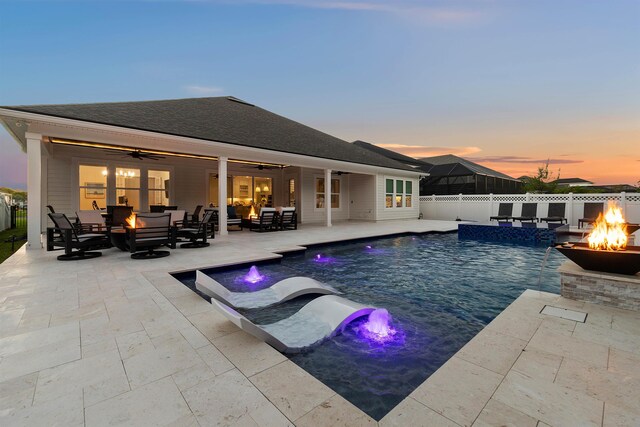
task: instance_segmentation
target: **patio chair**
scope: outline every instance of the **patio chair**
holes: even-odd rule
[[[511,218],[515,221],[521,221],[519,222],[529,221],[533,222],[537,221],[537,203],[522,203],[522,211],[520,216]]]
[[[109,237],[104,233],[81,233],[69,220],[64,213],[49,213],[48,216],[56,226],[47,229],[47,251],[54,250],[55,246],[64,248],[65,254],[57,257],[58,260],[65,261],[87,259],[95,258],[101,256],[102,252],[94,252],[94,250],[105,249],[111,247],[111,243]]]
[[[492,216],[490,217],[490,221],[494,220],[501,221],[509,221],[512,217],[513,207],[513,203],[500,203],[499,206],[498,215],[496,216]]]
[[[100,211],[105,209],[104,208],[100,208],[97,202],[97,201],[93,200],[95,201],[92,201],[92,209]]]
[[[173,210],[165,209],[164,213],[169,213],[171,217],[170,220],[170,224],[175,227],[180,228],[185,226],[186,211],[184,210]]]
[[[171,254],[169,251],[157,251],[153,249],[163,246],[175,247],[175,236],[170,225],[171,215],[168,213],[148,213],[144,214],[137,214],[135,221],[135,228],[127,227],[127,244],[131,253],[131,259],[149,259],[165,257]]]
[[[555,222],[566,223],[568,219],[564,217],[565,213],[566,203],[549,203],[548,212],[548,216],[540,219],[541,222]]]
[[[197,248],[206,247],[210,245],[207,241],[208,229],[209,225],[214,214],[214,211],[208,209],[205,213],[202,219],[195,228],[190,227],[180,228],[177,231],[177,236],[187,238],[191,241],[180,245],[181,248]],[[212,238],[215,237],[212,232]]]
[[[603,212],[604,208],[604,202],[596,202],[594,203],[584,203],[584,211],[583,218],[578,219],[578,228],[582,228],[582,224],[591,224],[595,222],[599,215]]]
[[[297,229],[297,216],[296,212],[295,207],[283,207],[279,209],[278,220],[277,218],[278,223],[278,227],[280,230],[293,229]]]
[[[276,212],[275,208],[262,207],[258,218],[251,218],[250,229],[252,231],[256,231],[260,232],[267,231],[273,231],[277,229],[277,221]]]
[[[240,231],[241,230],[243,229],[242,222],[242,218],[237,215],[235,207],[231,205],[227,205],[227,227],[236,225],[240,227]]]
[[[93,210],[81,210],[76,212],[76,216],[78,221],[78,224],[84,231],[96,233],[103,233],[108,234],[110,230],[110,227],[108,227],[105,220],[99,211]]]
[[[195,224],[200,222],[200,213],[203,207],[203,205],[197,205],[194,211],[191,215],[190,222],[191,220],[191,223]]]
[[[51,213],[55,213],[55,212],[54,208],[50,205],[45,206],[47,207],[47,208],[50,212]]]

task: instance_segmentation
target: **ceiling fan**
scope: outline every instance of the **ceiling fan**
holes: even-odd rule
[[[283,169],[284,167],[284,166],[266,165],[261,164],[257,166],[255,166],[256,169],[260,170]]]
[[[125,153],[112,153],[108,155],[119,156],[128,156],[134,159],[142,160],[146,159],[153,160],[163,159],[166,157],[150,153],[143,152],[140,150],[133,150],[133,151]]]

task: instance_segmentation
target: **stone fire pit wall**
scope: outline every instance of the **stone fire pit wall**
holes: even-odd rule
[[[566,261],[558,270],[561,276],[561,295],[566,298],[623,309],[640,311],[640,275],[624,275],[585,270],[571,261]]]

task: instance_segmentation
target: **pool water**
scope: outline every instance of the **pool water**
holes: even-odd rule
[[[484,242],[458,239],[456,234],[431,234],[397,237],[311,248],[302,254],[285,257],[281,262],[257,266],[264,280],[254,284],[242,279],[248,268],[209,274],[232,291],[252,291],[267,287],[284,278],[297,275],[310,277],[333,286],[342,292],[344,297],[371,306],[387,309],[392,317],[391,325],[396,332],[385,340],[373,340],[364,327],[367,318],[358,319],[348,325],[342,333],[300,353],[288,355],[291,360],[378,421],[432,374],[526,289],[537,289],[539,275],[546,247]],[[291,315],[317,296],[306,296],[275,307],[242,311],[248,318],[257,323],[268,324]],[[559,293],[559,276],[556,271],[562,260],[561,255],[552,250],[544,268],[541,290]]]

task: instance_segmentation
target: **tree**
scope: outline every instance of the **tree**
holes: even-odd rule
[[[558,186],[550,181],[552,181],[559,178],[560,172],[558,170],[558,175],[555,179],[549,171],[549,160],[547,160],[545,164],[538,167],[535,175],[526,179],[524,186],[525,192],[540,193],[553,193]]]

